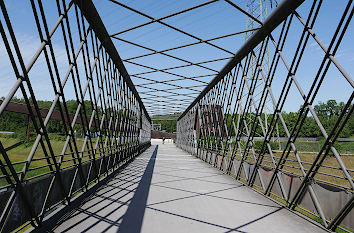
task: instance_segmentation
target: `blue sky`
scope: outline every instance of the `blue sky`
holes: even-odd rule
[[[163,21],[184,30],[203,39],[207,39],[246,29],[246,17],[222,0],[200,8]],[[5,3],[18,39],[26,64],[28,63],[38,47],[40,43],[29,1],[17,0],[6,0]],[[155,23],[145,27],[119,35],[119,37],[145,46],[157,50],[161,50],[176,46],[195,42],[196,40],[180,33]],[[145,18],[106,0],[93,0],[110,34],[150,21]],[[334,1],[330,0],[324,0],[318,19],[315,25],[314,30],[324,44],[328,45],[347,1],[343,0]],[[125,4],[156,18],[199,4],[205,1],[173,0],[169,1],[147,0],[120,0]],[[333,65],[332,65],[317,96],[315,103],[332,99],[340,101],[346,101],[353,90]],[[324,53],[311,37],[296,77],[306,94],[324,54]],[[166,53],[194,62],[199,62],[231,56],[227,53],[205,44],[172,51]],[[43,68],[44,60],[42,56],[31,71],[30,77],[38,99],[52,100],[55,94],[48,86],[50,82],[47,71]],[[352,21],[337,53],[336,58],[352,78],[354,69],[353,23]],[[16,80],[11,69],[2,41],[0,41],[0,96],[6,96]],[[154,55],[132,61],[159,69],[187,64],[162,55]],[[283,53],[290,63],[300,35],[299,31],[301,27],[298,21],[294,19],[294,23],[290,31]],[[150,51],[113,39],[122,59],[127,59]],[[241,47],[245,40],[244,34],[214,41],[213,43],[234,53]],[[60,33],[53,38],[53,42],[60,69],[65,73],[67,64],[64,44]],[[284,107],[285,111],[297,111],[302,102],[297,91],[294,86]],[[190,67],[170,71],[189,77],[202,75],[213,74],[211,71],[197,67]],[[58,17],[54,0],[45,0],[44,5],[49,27],[53,25]],[[285,67],[280,65],[272,87],[275,97],[279,96],[286,74]],[[175,79],[175,76],[159,72],[140,76],[155,80],[166,80]],[[134,74],[151,70],[127,63],[126,63],[125,64],[129,73]],[[205,66],[219,71],[226,64],[227,60],[219,62],[209,63]],[[297,10],[299,14],[305,16],[309,9],[312,1],[307,1]],[[194,86],[199,84],[197,82],[184,80],[173,83],[183,86]],[[74,98],[72,88],[69,84],[66,90],[67,98]],[[156,84],[150,86],[159,89],[167,89],[173,87],[161,84]],[[150,82],[132,77],[133,82],[138,85]],[[187,91],[181,90],[177,100],[186,98]],[[234,0],[234,2],[244,7],[247,0]],[[202,81],[209,82],[214,76],[197,78]],[[138,92],[146,92],[150,90],[138,87]],[[274,31],[274,38],[280,30]],[[164,93],[159,93],[164,101]],[[196,87],[197,90],[201,90],[205,87]],[[72,36],[77,39],[77,33]],[[188,101],[181,109],[188,105]],[[0,20],[4,22],[2,16]]]

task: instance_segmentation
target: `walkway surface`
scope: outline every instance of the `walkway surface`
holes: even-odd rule
[[[153,145],[95,193],[79,207],[69,213],[57,223],[54,232],[111,232],[128,233],[133,232],[166,233],[181,232],[185,233],[198,232],[326,232],[320,228],[274,203],[261,195],[242,185],[233,179],[200,160],[175,147],[172,143],[162,144],[153,140]]]

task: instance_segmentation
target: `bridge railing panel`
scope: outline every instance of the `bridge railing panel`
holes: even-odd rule
[[[31,225],[35,227],[41,225],[44,218],[54,210],[70,203],[73,198],[84,193],[140,153],[150,145],[151,120],[92,2],[88,1],[25,1],[31,20],[20,22],[27,17],[16,17],[17,13],[11,2],[0,1],[0,15],[1,50],[12,70],[8,74],[14,81],[0,105],[0,121],[8,121],[15,129],[24,122],[12,123],[19,119],[28,119],[26,137],[14,146],[7,147],[6,143],[18,140],[17,131],[11,136],[0,136],[0,208],[1,212],[0,223],[0,231],[5,232],[22,230]],[[23,41],[23,32],[19,29],[21,24],[31,26],[35,34]]]
[[[348,45],[352,31],[349,25],[353,16],[353,1],[342,2],[332,18],[327,14],[321,16],[325,4],[320,1],[301,1],[283,0],[264,22],[257,22],[261,25],[237,52],[234,57],[209,84],[179,118],[177,124],[177,145],[249,186],[292,210],[304,215],[328,229],[349,231],[354,229],[353,220],[354,192],[352,155],[348,155],[340,150],[338,139],[352,124],[353,112],[354,83],[349,71],[353,71],[346,61],[340,63],[339,49],[342,44]],[[336,117],[321,115],[321,107],[315,107],[316,101],[323,100],[323,96],[331,99],[337,96],[344,100],[338,109]],[[322,142],[317,152],[304,151],[300,149],[301,136],[306,131],[318,135]],[[340,87],[331,93],[323,93],[323,89],[332,81]],[[284,113],[286,107],[290,108],[297,103],[302,103],[298,111],[294,113]],[[322,29],[316,25],[321,24],[328,29],[321,39],[316,31]],[[328,28],[327,20],[329,16],[334,27]],[[279,130],[284,138],[280,141]]]

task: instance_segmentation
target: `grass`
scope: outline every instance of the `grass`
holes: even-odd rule
[[[37,168],[35,170],[31,170],[26,173],[26,178],[33,177],[50,171],[50,167],[48,166],[48,162],[45,156],[42,146],[39,145],[34,155],[33,160],[30,165],[29,169]],[[26,161],[34,143],[22,143],[22,144],[14,148],[7,151],[7,154],[12,163],[21,162]],[[54,155],[58,155],[62,152],[65,142],[66,141],[51,139],[51,144],[53,151]],[[16,138],[4,137],[0,137],[1,142],[5,148],[9,147],[19,142],[20,140]],[[72,158],[71,154],[65,154],[63,158],[63,162],[61,166],[63,168],[74,164],[73,160],[69,160]],[[80,152],[84,141],[85,140],[77,138],[76,141],[79,152]],[[24,166],[24,162],[19,164],[15,164],[14,167],[17,172],[21,171]],[[3,177],[0,181],[0,186],[3,186],[7,184],[6,180]],[[82,161],[86,161],[90,158],[87,156],[82,159]],[[69,153],[70,151],[69,146],[64,153]],[[59,162],[59,156],[57,156],[55,161]],[[49,159],[50,163],[53,164],[52,158]],[[3,156],[0,161],[4,162]],[[49,151],[47,145],[46,148],[47,152]],[[0,175],[3,175],[1,171],[0,170]],[[5,169],[9,172],[8,168]]]
[[[315,179],[319,182],[327,182],[348,188],[350,188],[349,183],[344,177],[344,173],[340,170],[340,166],[337,160],[334,156],[327,156],[318,172],[315,176]],[[283,168],[283,172],[286,173],[301,176],[303,175],[296,157],[294,153],[291,152]],[[315,159],[317,154],[299,152],[299,157],[306,172],[310,168]],[[341,158],[347,169],[354,170],[354,155],[342,155]],[[262,165],[271,168],[275,167],[271,162],[271,158],[269,154],[265,154],[265,158]],[[280,158],[281,154],[279,151],[273,154],[277,158],[276,161]],[[349,171],[349,174],[353,177],[354,173]]]
[[[327,183],[327,182],[338,187],[352,189],[341,168],[341,167],[336,158],[333,154],[329,153],[326,157],[314,178],[318,182]],[[320,142],[316,141],[314,142],[296,142],[295,145],[298,151],[300,160],[305,172],[310,168],[317,156]],[[341,155],[341,159],[352,178],[354,175],[354,142],[339,143],[339,150]],[[282,170],[285,173],[300,176],[304,176],[301,170],[297,159],[294,152],[291,151],[286,161]],[[268,151],[267,150],[261,165],[267,168],[274,169],[274,165]],[[252,154],[251,149],[245,161],[251,164],[254,164],[258,156],[257,152],[260,148],[256,147],[256,154]],[[273,150],[274,161],[278,162],[282,154],[282,151]],[[242,160],[238,150],[235,159]],[[312,147],[314,153],[310,152]],[[227,155],[231,155],[229,151]],[[317,148],[317,151],[314,149]]]
[[[43,149],[40,143],[35,152],[31,163],[28,171],[25,177],[26,179],[46,173],[51,171],[50,164],[54,170],[55,169],[53,159],[50,155],[46,157]],[[23,143],[7,151],[7,154],[16,171],[17,172],[21,171],[24,167],[26,161],[32,149],[33,143]],[[50,141],[54,156],[57,163],[61,160],[59,155],[63,152],[62,151],[65,144],[64,137],[58,137],[58,135],[50,135]],[[73,158],[69,145],[66,150],[62,160],[61,167],[63,169],[71,167],[75,164]],[[0,136],[0,140],[3,145],[5,149],[19,143],[20,139],[5,136]],[[91,141],[87,141],[85,149],[84,154],[81,159],[82,162],[88,161],[90,159],[88,149],[88,145]],[[76,138],[75,141],[76,141],[77,149],[80,153],[84,142],[84,138]],[[0,178],[0,187],[8,184],[5,178]],[[94,148],[98,138],[92,138],[91,140]],[[129,145],[122,145],[119,149],[123,149],[129,146],[132,141],[130,140]],[[100,149],[99,151],[100,145],[96,152],[96,157],[100,157]],[[49,150],[47,145],[45,145],[45,149],[49,155]],[[105,140],[105,136],[101,137],[103,143]],[[74,143],[72,143],[73,150],[75,155]],[[4,158],[1,156],[1,161],[4,162]],[[4,175],[0,170],[0,176]],[[6,167],[7,173],[10,170]],[[74,157],[76,158],[76,154]]]
[[[305,152],[319,152],[324,142],[324,140],[320,141],[297,141],[294,143],[298,151]],[[354,154],[354,142],[337,142],[336,141],[335,146],[339,153],[344,154]],[[281,148],[282,149],[284,149],[286,142],[280,142]]]

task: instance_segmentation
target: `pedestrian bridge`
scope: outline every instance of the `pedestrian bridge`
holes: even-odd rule
[[[353,232],[354,228],[354,139],[353,23],[354,1],[306,0],[236,0],[180,1],[60,0],[0,0],[0,232],[273,232]],[[163,128],[170,134],[160,131],[155,135],[177,135],[171,140],[152,139],[151,131]]]
[[[327,232],[322,229],[260,194],[253,191],[243,184],[235,181],[234,179],[197,158],[178,148],[172,143],[167,142],[163,145],[161,140],[152,140],[151,146],[108,181],[103,184],[74,207],[61,211],[66,214],[51,217],[55,220],[42,223],[45,227],[37,232],[47,230],[51,232],[110,232],[210,232]]]

